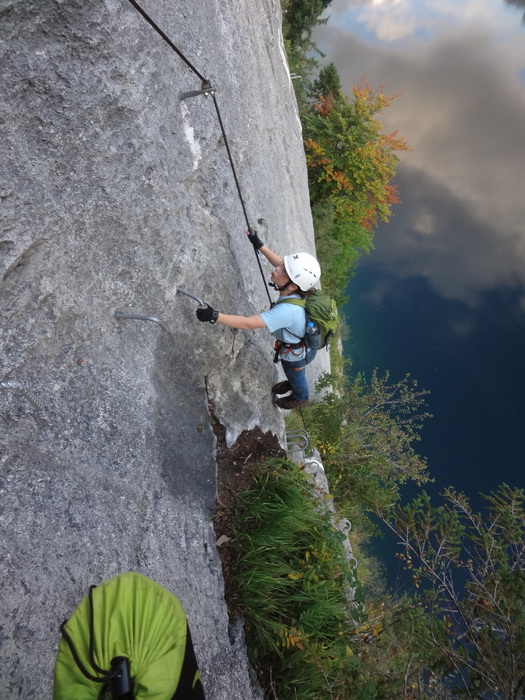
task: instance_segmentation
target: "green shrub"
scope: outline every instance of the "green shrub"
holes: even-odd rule
[[[253,487],[235,498],[233,518],[234,540],[238,555],[235,578],[246,626],[248,648],[252,661],[272,685],[277,697],[310,700],[317,698],[358,698],[364,683],[360,678],[359,661],[351,646],[351,631],[355,627],[357,614],[349,601],[349,591],[358,585],[354,571],[346,560],[342,543],[345,536],[333,527],[328,513],[312,494],[309,481],[295,464],[270,460],[256,478]],[[369,684],[365,697],[372,698]]]

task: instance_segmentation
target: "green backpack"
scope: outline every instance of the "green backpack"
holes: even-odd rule
[[[305,307],[306,314],[306,321],[307,331],[304,339],[307,346],[314,349],[326,347],[339,328],[339,322],[337,306],[335,300],[330,297],[321,290],[316,290],[313,294],[306,299],[288,298],[281,298],[278,303],[289,303]],[[310,322],[313,322],[315,328],[308,327]],[[314,332],[309,332],[311,328]]]

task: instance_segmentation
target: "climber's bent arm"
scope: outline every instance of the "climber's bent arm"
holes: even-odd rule
[[[233,328],[240,329],[253,329],[266,327],[265,323],[260,315],[254,315],[249,317],[237,315],[232,315],[221,313],[218,314],[217,323]]]

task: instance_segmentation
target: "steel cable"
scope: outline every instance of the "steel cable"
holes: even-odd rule
[[[135,0],[128,0],[131,4],[170,47],[184,62],[204,84],[210,85],[209,82],[177,47],[145,11]],[[225,130],[218,104],[213,89],[210,93],[212,97],[216,111],[220,127],[240,201],[247,227],[250,232],[252,232],[243,196]],[[268,289],[265,275],[262,267],[258,250],[254,248],[255,255],[263,281],[270,305],[272,305],[272,300]]]
[[[169,38],[152,19],[135,0],[128,0],[133,6],[143,17],[162,38],[177,54],[186,64],[199,78],[201,81],[206,82],[206,79],[175,45]]]

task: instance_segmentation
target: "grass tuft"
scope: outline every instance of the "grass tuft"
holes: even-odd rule
[[[341,698],[358,697],[359,679],[359,660],[351,649],[352,631],[359,621],[349,596],[350,590],[358,586],[354,570],[345,559],[343,544],[345,536],[332,526],[329,514],[312,495],[308,477],[294,464],[281,460],[269,460],[255,479],[253,488],[238,495],[234,501],[233,514],[234,541],[238,556],[235,577],[243,615],[245,619],[249,652],[270,697],[308,699],[337,697]]]

